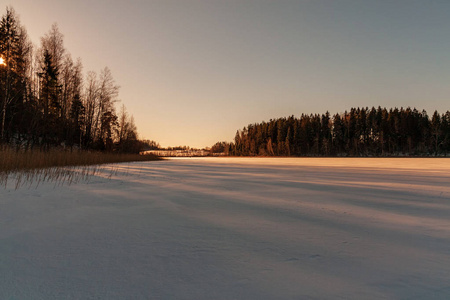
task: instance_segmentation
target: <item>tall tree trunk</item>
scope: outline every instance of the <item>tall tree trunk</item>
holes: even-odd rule
[[[10,69],[9,71],[10,47],[10,41],[8,37],[6,56],[6,68],[5,89],[5,96],[3,104],[2,113],[2,121],[1,134],[1,138],[2,142],[5,142],[5,129],[6,111],[8,102],[9,94],[9,77]]]

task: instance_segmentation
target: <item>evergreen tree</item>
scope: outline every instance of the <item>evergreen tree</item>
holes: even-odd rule
[[[61,87],[58,82],[59,69],[53,64],[52,55],[46,50],[44,50],[43,57],[43,63],[40,75],[41,80],[40,101],[43,113],[42,128],[42,137],[44,146],[48,148],[50,144],[56,144],[60,129],[59,116],[60,105],[58,100],[60,95]]]
[[[82,128],[84,125],[85,112],[85,108],[80,98],[80,94],[76,94],[72,102],[70,110],[70,133],[68,142],[71,147],[74,144],[78,144],[81,148],[83,138],[82,137]]]
[[[20,79],[18,75],[18,64],[19,56],[18,52],[19,38],[19,25],[14,10],[8,7],[5,14],[0,21],[0,53],[3,63],[1,67],[2,75],[1,108],[1,128],[0,135],[2,142],[6,142],[5,129],[8,107],[17,96],[15,93],[14,88],[16,84]]]

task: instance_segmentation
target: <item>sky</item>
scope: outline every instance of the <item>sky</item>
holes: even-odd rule
[[[119,98],[135,119],[140,138],[156,140],[163,146],[185,145],[198,148],[211,146],[218,141],[232,141],[237,130],[249,124],[292,115],[299,116],[303,113],[341,113],[353,107],[414,107],[427,110],[429,116],[436,110],[442,113],[450,109],[450,1],[417,0],[300,0],[296,1],[236,0],[76,0],[0,0],[2,16],[8,5],[15,9],[33,42],[37,45],[55,21],[64,35],[64,44],[74,59],[81,57],[85,72],[110,68],[117,84],[121,86]]]

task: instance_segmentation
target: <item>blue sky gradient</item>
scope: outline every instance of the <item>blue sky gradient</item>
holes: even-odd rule
[[[164,146],[187,145],[194,147],[205,147],[221,140],[231,141],[237,129],[252,123],[279,117],[307,113],[342,112],[356,106],[414,107],[427,110],[430,116],[434,110],[442,112],[450,109],[450,1],[379,0],[375,1],[351,0],[260,1],[228,0],[131,1],[10,0],[3,5],[2,15],[7,4],[14,7],[34,43],[39,45],[39,40],[56,21],[65,37],[65,45],[74,58],[81,57],[85,71],[98,71],[108,65],[121,88],[120,98],[134,116],[141,137],[156,140]]]

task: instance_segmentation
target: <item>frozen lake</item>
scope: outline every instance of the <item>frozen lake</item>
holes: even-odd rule
[[[399,158],[395,159],[303,158],[184,158],[155,162],[120,164],[116,176],[106,169],[86,182],[63,187],[50,183],[14,190],[12,183],[0,191],[0,299],[450,299],[450,159]]]

